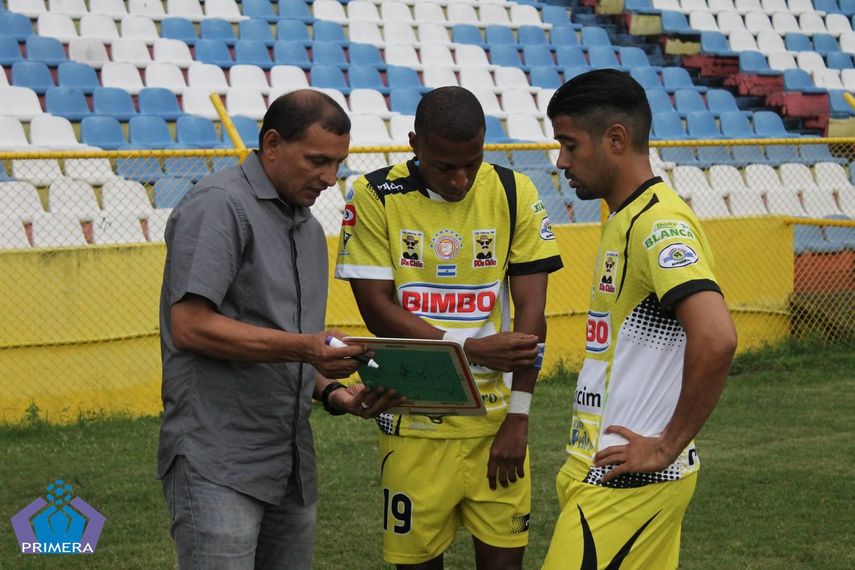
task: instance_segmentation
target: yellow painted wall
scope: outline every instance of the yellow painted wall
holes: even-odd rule
[[[151,414],[160,412],[160,361],[158,327],[158,302],[165,248],[158,244],[115,247],[93,247],[0,252],[0,410],[0,422],[18,422],[33,402],[43,417],[56,422],[74,421],[82,413],[106,411]],[[792,232],[781,219],[765,218],[747,221],[734,219],[706,222],[704,226],[716,254],[719,278],[739,329],[740,350],[784,338],[789,332],[787,300],[792,290],[793,271]],[[583,340],[591,278],[599,236],[599,225],[556,226],[555,230],[566,268],[551,276],[547,307],[549,338],[545,366],[548,370],[562,359],[570,368],[578,368],[583,356]],[[347,283],[332,280],[327,318],[328,325],[355,334],[366,334]],[[337,238],[330,238],[329,252],[337,251]]]

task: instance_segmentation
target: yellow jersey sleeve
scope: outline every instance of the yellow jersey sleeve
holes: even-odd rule
[[[544,272],[551,272],[561,268],[562,264],[554,233],[546,209],[529,177],[515,171],[516,193],[516,207],[515,226],[509,255],[508,275],[523,275]]]
[[[363,175],[353,183],[352,192],[348,193],[342,220],[335,275],[338,279],[376,279],[393,280],[393,269],[385,209],[384,205]]]
[[[646,258],[641,265],[646,278],[663,307],[669,308],[678,301],[696,292],[704,290],[714,290],[720,292],[713,270],[714,264],[711,251],[696,219],[678,210],[665,211],[642,217],[635,240]]]

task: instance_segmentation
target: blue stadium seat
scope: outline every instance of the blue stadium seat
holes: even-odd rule
[[[619,47],[620,64],[623,69],[630,69],[644,67],[649,67],[650,63],[647,54],[641,48],[629,46]]]
[[[777,113],[769,111],[759,111],[754,113],[753,118],[754,129],[758,137],[763,138],[788,138],[799,137],[800,135],[788,132],[785,127],[781,118]]]
[[[115,164],[116,174],[123,178],[146,184],[150,184],[155,183],[162,178],[164,174],[158,159],[151,157],[140,157],[138,158],[120,158],[116,159]]]
[[[663,85],[666,90],[675,92],[680,89],[689,89],[701,92],[706,92],[706,87],[693,85],[694,84],[687,70],[682,67],[663,67],[662,74]]]
[[[530,84],[534,87],[549,89],[557,89],[563,84],[557,70],[553,67],[546,66],[548,67],[532,67],[530,71]]]
[[[86,98],[82,90],[74,88],[60,86],[48,89],[45,96],[45,111],[53,115],[61,116],[69,120],[75,122],[80,121],[91,114]]]
[[[387,72],[387,81],[391,89],[415,89],[423,93],[430,91],[430,88],[426,88],[422,83],[415,69],[402,66],[389,66]]]
[[[829,242],[825,238],[821,233],[821,229],[817,226],[793,224],[794,247],[794,251],[797,255],[807,253],[830,253],[835,251],[835,247]]]
[[[195,44],[198,39],[194,25],[190,20],[180,17],[170,17],[162,19],[160,33],[162,38],[181,40],[191,46]]]
[[[119,122],[115,117],[102,115],[94,115],[83,118],[81,122],[80,137],[81,142],[86,145],[99,147],[106,150],[117,150],[124,147],[128,144]]]
[[[341,25],[334,22],[318,20],[314,24],[314,41],[338,42],[345,45],[349,43]]]
[[[663,13],[666,11],[654,8],[652,4],[651,0],[625,0],[624,5],[624,10],[629,13],[650,14],[658,14]]]
[[[570,67],[564,68],[563,73],[565,82],[570,80],[576,77],[589,71],[591,71],[590,67],[580,67]]]
[[[173,140],[166,122],[163,118],[157,115],[140,115],[132,118],[129,122],[128,130],[129,134],[129,144],[128,148],[141,149],[170,149],[175,147],[175,141]]]
[[[718,116],[725,112],[734,111],[739,111],[735,98],[731,92],[723,89],[709,89],[706,95],[707,99],[707,105],[710,111]]]
[[[528,45],[547,45],[547,39],[543,29],[537,26],[529,25],[521,25],[518,30],[518,43],[523,46]]]
[[[55,67],[65,62],[69,61],[64,48],[61,42],[55,38],[51,37],[34,35],[27,38],[26,43],[26,47],[27,59],[33,61],[39,61],[51,67]],[[12,39],[4,37],[3,39]]]
[[[696,151],[698,165],[703,168],[708,168],[715,165],[724,165],[739,166],[741,163],[732,157],[727,146],[697,146]]]
[[[195,182],[207,176],[210,172],[207,165],[207,159],[202,157],[168,157],[163,160],[164,167],[163,169],[165,177],[183,177]]]
[[[707,112],[708,110],[701,95],[697,91],[685,89],[681,89],[676,91],[674,95],[675,99],[675,107],[677,112],[684,116],[689,113],[700,112]]]
[[[415,115],[416,110],[421,98],[421,94],[418,89],[410,88],[397,88],[390,90],[390,110],[404,115]]]
[[[558,65],[566,70],[567,68],[580,67],[590,67],[580,46],[572,45],[564,45],[566,46],[561,46],[556,49],[556,60]]]
[[[580,46],[577,31],[571,26],[554,26],[550,32],[550,44],[555,47],[566,46]]]
[[[742,111],[728,111],[720,114],[720,129],[722,133],[726,138],[735,139],[746,139],[757,138],[749,119],[749,115]]]
[[[846,158],[833,156],[827,144],[803,144],[799,146],[799,153],[802,162],[810,165],[814,165],[821,162],[832,162],[846,166],[849,162]]]
[[[568,8],[562,6],[544,5],[542,6],[541,15],[542,21],[553,26],[561,26],[570,25],[569,13]]]
[[[497,45],[491,47],[489,55],[490,57],[490,63],[494,65],[516,67],[528,72],[528,65],[523,65],[520,54],[515,45]]]
[[[157,87],[146,87],[141,90],[138,95],[138,100],[139,110],[141,114],[152,115],[158,115],[168,121],[175,121],[179,118],[184,115],[178,104],[176,96],[171,90]]]
[[[214,65],[227,69],[235,63],[228,47],[224,42],[217,40],[198,39],[195,45],[195,60]]]
[[[238,115],[231,118],[245,146],[249,148],[258,148],[260,129],[257,120],[247,117]],[[232,146],[230,138],[226,137],[227,141],[223,146]]]
[[[614,49],[610,46],[596,45],[588,48],[589,63],[592,68],[599,69],[622,69],[622,68],[617,59]]]
[[[314,42],[312,49],[312,61],[314,65],[336,65],[345,70],[349,65],[346,59],[342,45],[334,42]]]
[[[83,93],[90,94],[94,92],[100,85],[95,69],[86,63],[76,62],[66,62],[59,65],[58,70],[58,82],[60,86],[64,87],[80,89]]]
[[[675,11],[663,10],[661,14],[661,20],[662,32],[669,35],[674,34],[687,34],[692,32],[685,14]],[[702,51],[706,52],[707,50],[702,45]]]
[[[486,47],[479,28],[470,24],[455,24],[452,28],[452,42],[460,44],[467,44],[476,45],[482,47]]]
[[[279,12],[279,21],[281,25],[283,19],[299,21],[305,23],[313,23],[314,19],[308,7],[307,3],[303,0],[278,0]]]
[[[790,32],[785,34],[785,46],[787,50],[795,52],[806,51],[813,51],[813,45],[809,36],[805,34],[793,32]]]
[[[514,168],[511,162],[507,151],[486,151],[485,149],[483,161],[490,164],[499,165],[510,169]]]
[[[855,110],[844,97],[845,90],[829,90],[829,102],[831,117],[844,119],[855,115]]]
[[[660,112],[653,114],[652,122],[653,138],[661,140],[684,140],[688,138],[683,125],[681,117],[675,112]]]
[[[816,11],[822,11],[828,13],[843,13],[836,0],[814,0],[814,7]]]
[[[546,153],[541,150],[511,150],[511,158],[515,169],[525,171],[527,174],[532,171],[556,171],[555,165],[551,163]]]
[[[223,143],[212,121],[204,117],[192,115],[184,115],[178,119],[176,123],[177,143],[184,147],[209,149],[222,147]]]
[[[272,47],[275,41],[272,29],[269,23],[261,19],[247,19],[239,22],[239,38],[242,40],[252,40],[264,42],[267,46]]]
[[[311,85],[314,87],[335,89],[340,91],[346,95],[349,94],[350,89],[341,70],[338,66],[330,65],[313,65],[311,69]]]
[[[26,41],[27,38],[33,34],[32,24],[30,18],[22,14],[14,12],[0,12],[0,35],[12,37],[20,42]]]
[[[769,163],[775,166],[779,166],[785,163],[799,162],[800,160],[797,146],[795,145],[785,144],[787,145],[766,145],[766,153]]]
[[[502,126],[500,119],[494,116],[488,115],[485,118],[486,122],[485,143],[506,143],[511,141]]]
[[[294,42],[276,41],[274,45],[274,59],[276,64],[296,66],[305,69],[311,69],[311,64],[306,47],[300,42]]]
[[[26,87],[30,88],[38,94],[43,94],[50,88],[56,86],[49,69],[44,63],[24,60],[16,62],[12,65],[11,81],[12,85]]]
[[[849,227],[825,226],[824,232],[828,242],[837,250],[855,250],[855,228]],[[849,219],[843,216],[831,216],[832,219]]]
[[[696,156],[694,147],[664,147],[659,149],[661,159],[666,162],[671,162],[677,165],[687,165],[700,167],[701,165]]]
[[[543,199],[547,197],[559,196],[551,173],[544,170],[531,169],[524,172],[532,180],[539,195]],[[552,211],[548,210],[551,223],[559,223],[552,216]]]
[[[663,85],[660,78],[659,73],[654,67],[644,67],[642,68],[634,68],[630,70],[630,74],[645,90],[658,89],[664,89]]]
[[[349,59],[351,63],[357,63],[361,65],[370,65],[381,71],[385,71],[388,67],[385,63],[378,48],[374,45],[354,42],[349,45]]]
[[[672,112],[676,111],[671,98],[667,92],[661,89],[652,89],[646,91],[646,95],[651,108],[652,113]]]
[[[852,56],[849,53],[839,52],[831,52],[826,55],[826,64],[829,69],[836,69],[840,70],[853,68]]]
[[[154,183],[154,204],[155,208],[174,208],[192,187],[193,183],[190,179],[179,177],[162,177]]]
[[[242,40],[237,41],[234,48],[235,60],[235,64],[245,64],[254,65],[266,70],[270,69],[273,65],[268,47],[264,41],[254,40]]]
[[[138,114],[129,93],[123,89],[110,87],[99,87],[94,90],[92,101],[93,103],[93,113],[100,115],[109,115],[121,121],[127,121]]]
[[[798,91],[804,93],[815,93],[817,94],[826,93],[825,89],[816,87],[813,83],[813,81],[808,73],[801,69],[789,69],[784,71],[784,87],[785,91]]]
[[[348,75],[351,89],[373,89],[385,95],[389,95],[389,88],[383,84],[380,73],[375,67],[368,65],[351,65]]]
[[[0,35],[0,65],[9,66],[24,59],[20,47],[18,40],[10,36],[6,36]],[[39,36],[30,36],[34,38]]]
[[[812,38],[814,50],[824,56],[832,52],[840,51],[840,47],[836,38],[829,34],[816,33],[818,34],[813,34]]]
[[[855,15],[855,0],[839,0],[840,12],[850,17]]]
[[[732,152],[735,166],[744,167],[753,164],[774,164],[767,157],[762,147],[755,145],[733,145]]]
[[[277,22],[279,18],[275,12],[272,4],[267,0],[242,0],[242,11],[243,15],[252,18],[265,20],[271,23]]]
[[[300,42],[307,46],[311,45],[312,41],[309,35],[308,29],[306,25],[299,21],[293,20],[280,20],[277,25],[276,36],[276,40],[281,41],[296,42]]]
[[[200,39],[223,41],[227,45],[233,45],[238,40],[235,36],[233,28],[230,22],[220,18],[206,18],[201,20],[200,25]]]
[[[511,29],[506,26],[495,24],[491,24],[486,27],[486,42],[482,42],[485,48],[501,45],[516,45],[516,40]]]
[[[542,67],[546,66],[557,67],[553,58],[552,53],[548,46],[544,45],[525,45],[523,48],[523,56],[525,65],[530,68],[535,66]]]
[[[704,54],[724,56],[735,56],[738,54],[730,48],[727,36],[717,31],[703,31],[701,34],[701,50]]]
[[[688,112],[686,116],[687,124],[687,130],[689,138],[702,140],[707,139],[718,139],[722,137],[717,127],[714,115],[708,111]]]
[[[780,71],[771,69],[766,58],[761,52],[747,50],[739,52],[739,66],[740,72],[748,74],[768,76],[777,76],[782,75]]]
[[[581,34],[581,45],[588,47],[598,46],[611,46],[612,44],[607,32],[603,28],[595,26],[583,26]]]

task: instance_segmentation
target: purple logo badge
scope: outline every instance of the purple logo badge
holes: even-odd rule
[[[70,485],[59,479],[47,486],[46,498],[39,497],[11,518],[11,522],[17,538],[21,554],[93,554],[105,522],[106,518],[79,497],[72,498]]]

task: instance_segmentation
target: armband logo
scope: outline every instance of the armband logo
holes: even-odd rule
[[[400,232],[401,248],[401,257],[398,264],[402,267],[424,268],[423,257],[423,245],[424,237],[423,232],[413,230],[403,229]]]
[[[658,258],[659,266],[665,269],[680,268],[699,262],[699,257],[695,251],[690,247],[682,243],[675,243],[667,246],[660,251]]]
[[[472,267],[477,268],[494,267],[498,264],[495,258],[495,247],[496,229],[481,229],[473,231],[473,258]]]

